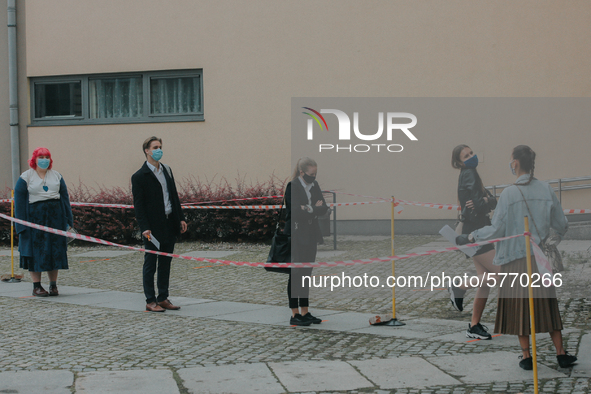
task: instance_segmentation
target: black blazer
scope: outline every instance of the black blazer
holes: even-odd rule
[[[460,204],[464,223],[462,231],[463,234],[468,234],[475,230],[491,224],[488,213],[496,208],[497,201],[491,193],[484,189],[475,169],[470,168],[468,169],[465,168],[461,170],[458,182],[458,197]],[[474,208],[470,209],[466,208],[466,201],[473,200]],[[488,197],[488,203],[484,201],[484,197]]]
[[[156,176],[145,162],[143,166],[131,177],[135,214],[141,233],[149,229],[159,242],[174,241],[175,237],[180,235],[180,222],[185,221],[173,176],[171,177],[166,168],[162,168],[164,176],[166,180],[170,200],[172,207],[172,217],[175,224],[173,234],[165,234],[165,223],[166,219],[164,201],[162,187]]]
[[[301,205],[308,205],[308,200],[305,190],[298,178],[288,183],[285,193],[286,207],[286,222],[284,232],[292,237],[292,241],[300,245],[304,245],[323,244],[323,239],[318,220],[318,216],[324,215],[328,209],[320,188],[315,180],[311,190],[311,204],[313,209],[312,213],[301,209]],[[317,201],[322,201],[322,206],[315,206]]]

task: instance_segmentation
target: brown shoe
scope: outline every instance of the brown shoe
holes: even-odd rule
[[[46,297],[50,294],[42,287],[38,287],[40,288],[34,288],[32,294],[33,296],[40,297]]]
[[[158,303],[158,305],[165,309],[172,310],[180,310],[181,308],[182,307],[178,306],[173,305],[168,299]]]
[[[51,286],[50,284],[49,291],[49,296],[58,296],[59,294],[57,287],[58,286]]]
[[[155,312],[165,312],[165,309],[159,306],[156,302],[152,302],[152,303],[146,305],[146,311]]]

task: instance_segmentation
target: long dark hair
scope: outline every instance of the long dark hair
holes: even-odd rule
[[[514,148],[512,153],[513,159],[519,161],[520,167],[522,170],[529,173],[529,178],[527,182],[519,185],[527,185],[533,180],[534,174],[536,153],[527,145],[519,145]]]
[[[462,144],[460,144],[453,149],[452,153],[451,164],[453,168],[462,170],[466,168],[463,162],[460,157],[461,152],[466,148],[469,148],[469,146]],[[485,189],[482,181],[477,171],[474,167],[474,171],[476,176],[477,185],[485,192]]]

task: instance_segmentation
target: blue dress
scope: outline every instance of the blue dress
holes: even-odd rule
[[[19,239],[20,267],[33,272],[39,272],[68,269],[67,252],[67,241],[66,237],[31,228],[20,224],[16,224],[16,229]],[[60,181],[59,199],[44,200],[30,204],[27,181],[20,177],[15,188],[15,216],[19,219],[49,227],[61,230],[66,230],[68,225],[73,226],[73,219],[66,185],[62,177]]]

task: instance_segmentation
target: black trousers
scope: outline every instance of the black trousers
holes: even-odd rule
[[[305,268],[292,268],[288,280],[287,291],[289,302],[289,308],[308,307],[309,305],[309,284],[311,280],[303,280],[303,276],[312,276],[312,267],[307,267]],[[292,262],[314,262],[317,254],[317,244],[301,246],[303,245],[292,245]]]
[[[154,302],[161,302],[169,298],[169,282],[171,263],[172,257],[163,256],[149,253],[145,253],[143,269],[143,286],[147,304]],[[163,240],[157,239],[160,243],[160,247],[159,251],[169,253],[173,253],[175,244],[174,227],[174,222],[171,216],[166,222],[166,233],[170,234],[168,238]],[[144,243],[145,249],[152,250],[158,250],[152,242],[144,238]],[[157,270],[157,282],[158,296],[156,297],[154,282],[154,277]]]

